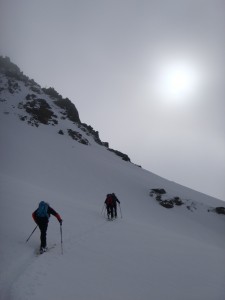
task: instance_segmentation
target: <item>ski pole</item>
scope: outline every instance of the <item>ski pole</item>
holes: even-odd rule
[[[122,212],[120,204],[119,205],[121,217],[122,219]]]
[[[60,229],[61,239],[61,253],[63,256],[63,246],[62,233],[62,225],[60,225]]]
[[[39,226],[36,226],[30,235],[27,239],[26,242],[28,242],[28,241],[34,232],[37,228]]]
[[[103,211],[105,207],[105,205],[104,203],[101,211],[101,214],[103,214]]]

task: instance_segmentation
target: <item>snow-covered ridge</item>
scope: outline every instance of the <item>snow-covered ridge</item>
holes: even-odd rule
[[[90,145],[94,142],[105,147],[110,151],[121,157],[124,161],[130,161],[130,158],[125,154],[117,150],[111,149],[109,147],[109,143],[100,141],[99,133],[92,128],[91,126],[81,122],[78,111],[74,104],[67,98],[63,98],[54,88],[43,88],[32,79],[30,79],[21,72],[18,66],[12,63],[9,58],[0,57],[0,102],[3,103],[4,114],[12,114],[18,116],[20,120],[26,122],[32,126],[38,127],[41,125],[50,125],[58,128],[58,134],[63,135],[65,134],[74,140],[85,145]]]

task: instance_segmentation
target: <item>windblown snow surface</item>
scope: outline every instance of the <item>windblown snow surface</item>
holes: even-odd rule
[[[1,165],[0,238],[1,242],[0,253],[1,264],[0,273],[0,300],[7,300],[128,300],[225,300],[225,216],[211,211],[212,207],[223,206],[224,202],[166,180],[123,160],[102,146],[96,144],[92,138],[87,136],[91,145],[83,145],[64,135],[58,135],[59,126],[68,126],[69,120],[61,120],[57,126],[40,125],[37,129],[19,120],[13,98],[1,102],[1,125],[0,129],[1,151]],[[63,254],[62,254],[59,223],[52,215],[50,219],[48,231],[48,246],[57,245],[44,255],[36,255],[40,242],[38,228],[26,244],[26,240],[35,227],[31,215],[41,200],[47,201],[63,218],[62,234],[63,238]],[[153,188],[165,188],[168,197],[176,196],[195,204],[191,210],[184,205],[168,209],[161,206],[148,192]],[[103,204],[107,193],[115,192],[121,203],[118,220],[110,222],[106,220]],[[120,135],[126,136],[126,131],[121,127]]]

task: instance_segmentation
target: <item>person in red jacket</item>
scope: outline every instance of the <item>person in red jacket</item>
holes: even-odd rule
[[[58,213],[52,208],[49,205],[49,204],[43,201],[42,200],[39,204],[39,206],[32,214],[32,216],[35,222],[38,226],[40,230],[41,233],[40,238],[41,242],[40,249],[40,253],[42,253],[46,251],[47,249],[46,237],[47,233],[48,224],[50,216],[51,215],[55,216],[58,220],[61,226],[62,224],[62,219]]]
[[[112,220],[113,218],[113,199],[111,194],[107,194],[106,198],[104,204],[105,202],[107,213],[108,219],[110,219],[110,216]]]

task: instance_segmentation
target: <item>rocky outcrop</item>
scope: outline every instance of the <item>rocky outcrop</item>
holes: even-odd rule
[[[96,143],[106,148],[121,158],[125,161],[130,162],[128,155],[116,150],[109,148],[109,144],[106,142],[102,142],[99,136],[99,132],[94,130],[91,126],[81,122],[77,108],[68,98],[63,98],[53,87],[43,88],[32,79],[24,75],[16,64],[12,63],[8,57],[0,57],[0,75],[3,74],[0,79],[1,86],[0,87],[0,102],[3,103],[7,102],[7,97],[9,98],[14,97],[16,103],[11,106],[19,108],[19,112],[17,115],[21,121],[23,121],[32,126],[38,127],[41,125],[59,126],[58,134],[63,135],[66,133],[74,140],[85,145],[91,145],[91,140],[87,137],[92,137]],[[63,120],[67,120],[71,121],[71,127],[60,127]],[[3,114],[10,114],[10,112],[6,110]],[[28,92],[24,97],[24,91]],[[4,97],[2,96],[4,92]]]

